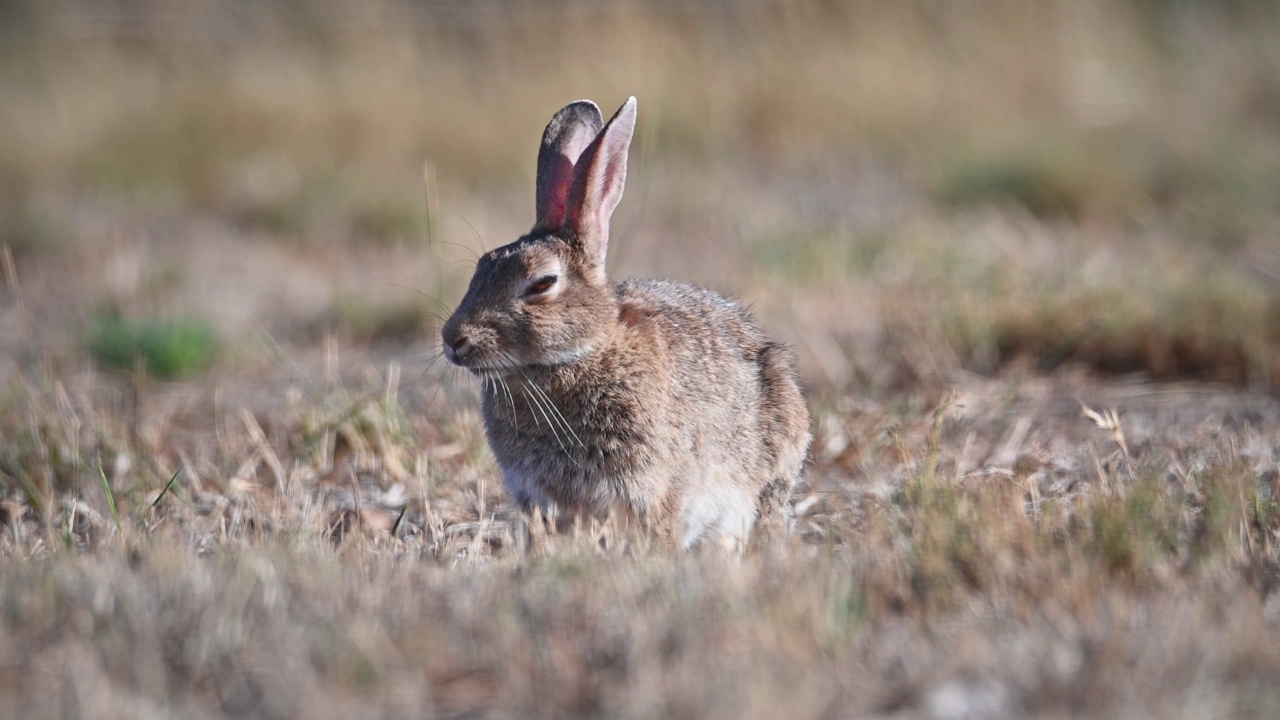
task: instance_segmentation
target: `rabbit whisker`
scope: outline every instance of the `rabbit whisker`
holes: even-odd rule
[[[585,448],[585,445],[577,435],[567,420],[543,388],[539,387],[531,378],[526,377],[532,390],[540,396],[558,419],[562,427],[573,439],[579,447]]]
[[[518,421],[513,396],[507,382],[500,376],[494,376],[503,390],[507,399],[511,415],[512,426],[518,431]]]
[[[455,214],[460,219],[466,224],[471,231],[473,238],[480,244],[482,251],[487,252],[485,243],[473,224],[459,211],[448,203],[444,203],[445,207]],[[472,249],[468,247],[467,249]]]
[[[520,432],[520,421],[516,413],[516,398],[511,395],[511,386],[508,386],[507,381],[497,370],[486,370],[477,376],[484,380],[486,396],[492,392],[494,404],[501,405],[504,397],[507,401],[507,405],[511,411],[511,427],[516,428],[516,432]],[[533,420],[538,420],[535,415]]]
[[[495,378],[504,392],[507,399],[510,410],[511,421],[512,425],[518,432],[519,428],[518,418],[514,403],[514,399],[509,386],[504,377],[499,373],[494,373]],[[505,362],[508,357],[504,352],[502,358]]]
[[[540,429],[542,424],[539,416],[541,412],[541,406],[536,402],[536,398],[532,398],[527,391],[522,394],[527,404],[533,412],[531,414],[535,422],[535,427]],[[558,435],[556,435],[557,442],[559,440]],[[553,436],[555,434],[553,428]]]
[[[535,423],[535,428],[541,428],[541,422],[539,418],[539,413],[535,410],[535,406],[530,400],[529,393],[525,392],[521,394],[526,400],[526,404],[531,408],[531,415]],[[504,363],[510,364],[512,369],[516,369],[513,361],[509,359],[509,355],[503,352],[499,359]],[[514,407],[514,399],[508,386],[508,394],[511,401],[513,416],[515,412]],[[495,371],[491,371],[494,376],[499,374]],[[512,425],[518,425],[514,421]]]
[[[576,459],[571,454],[560,429],[548,411],[540,397],[536,392],[526,392],[525,397],[537,411],[542,414],[543,418],[548,423],[548,428],[565,456],[577,463]],[[527,375],[521,371],[522,376],[526,379],[525,387],[534,388]]]
[[[543,416],[548,423],[548,427],[567,458],[576,465],[580,465],[580,462],[571,451],[572,444],[565,431],[570,429],[560,423],[548,408],[548,402],[535,392],[530,392],[525,395]]]
[[[585,445],[549,395],[522,368],[516,359],[509,352],[502,352],[499,357],[499,361],[503,369],[519,371],[525,381],[524,385],[529,388],[529,393],[537,403],[545,418],[556,433],[559,440],[560,430],[565,434],[566,440],[570,438],[580,447],[585,449]]]
[[[478,260],[481,254],[476,253],[475,249],[469,246],[449,241],[437,240],[436,243],[443,245],[451,246],[465,250],[473,255]]]
[[[426,378],[428,374],[435,370],[440,362],[444,357],[442,352],[437,352],[430,359],[419,376],[418,380],[420,381]]]
[[[496,374],[485,376],[484,380],[485,386],[484,392],[493,396],[496,402],[500,396],[498,394],[498,388],[499,378]]]
[[[422,296],[433,303],[441,314],[431,313],[430,316],[434,319],[441,322],[449,316],[450,310],[444,303],[437,298],[425,292],[414,287],[387,281],[383,281],[383,284],[393,287],[409,290]]]
[[[447,269],[448,273],[453,273],[461,267],[465,266],[470,268],[473,272],[477,267],[477,261],[469,260],[464,258],[456,261],[450,264]]]

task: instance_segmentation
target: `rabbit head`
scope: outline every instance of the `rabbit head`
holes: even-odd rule
[[[628,150],[636,119],[636,101],[632,96],[605,125],[599,110],[592,101],[576,101],[557,112],[544,131],[537,162],[536,221],[529,235],[482,255],[464,298],[442,329],[443,351],[450,362],[478,374],[514,372],[528,366],[565,364],[580,358],[605,341],[617,326],[618,300],[605,268],[610,218],[623,193]]]

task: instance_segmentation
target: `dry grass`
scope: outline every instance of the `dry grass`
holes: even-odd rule
[[[1280,509],[1276,504],[1280,404],[1191,386],[1108,385],[1064,379],[1006,383],[972,382],[932,410],[914,393],[898,408],[849,398],[819,413],[819,441],[792,539],[732,563],[716,555],[672,558],[603,527],[524,544],[522,523],[502,496],[467,410],[405,412],[385,386],[278,409],[267,427],[251,413],[232,415],[207,432],[181,431],[178,417],[161,429],[129,431],[101,409],[27,389],[9,410],[5,426],[27,434],[8,443],[0,468],[21,489],[5,502],[3,590],[6,685],[3,713],[10,716],[512,716],[735,717],[900,715],[930,717],[1154,715],[1268,717],[1279,707]],[[1088,420],[1075,399],[1081,397],[1126,409]],[[117,528],[96,471],[99,457],[121,517]],[[219,437],[222,457],[190,457],[211,433]],[[183,472],[161,498],[171,467]]]
[[[816,5],[629,2],[607,5],[279,5],[27,3],[0,10],[0,233],[6,294],[0,302],[0,717],[1277,717],[1280,708],[1280,271],[1280,145],[1280,22],[1271,8],[1243,3],[986,2],[980,7],[849,1]],[[467,280],[473,253],[526,229],[536,133],[556,106],[583,95],[609,104],[639,94],[642,122],[612,254],[616,275],[665,275],[708,284],[752,301],[765,326],[797,346],[815,420],[816,441],[792,536],[734,563],[715,556],[672,557],[606,524],[555,536],[530,530],[508,502],[485,444],[471,383],[431,362],[436,322]],[[207,327],[219,353],[173,331]],[[162,380],[161,358],[180,358],[184,380]]]

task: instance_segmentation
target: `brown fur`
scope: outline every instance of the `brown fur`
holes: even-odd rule
[[[487,434],[509,490],[524,508],[556,506],[562,512],[600,517],[619,512],[687,547],[712,532],[742,543],[759,515],[761,527],[781,528],[810,443],[809,418],[796,378],[793,356],[786,347],[768,339],[741,305],[703,288],[661,280],[630,280],[614,286],[603,273],[609,216],[621,195],[627,148],[635,119],[632,99],[577,157],[584,130],[594,127],[592,111],[582,101],[564,108],[547,128],[539,158],[539,218],[531,234],[482,256],[468,292],[442,332],[450,360],[484,378],[483,409]],[[530,290],[549,277],[555,277],[546,293]],[[565,179],[565,162],[572,163],[572,180]]]

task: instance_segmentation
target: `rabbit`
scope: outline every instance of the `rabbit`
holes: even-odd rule
[[[611,216],[622,196],[638,103],[631,96],[606,125],[596,104],[583,99],[556,112],[543,134],[537,162],[535,225],[527,235],[481,256],[463,299],[441,330],[446,360],[481,377],[484,426],[506,487],[520,507],[597,518],[618,514],[660,535],[670,545],[686,550],[712,539],[745,550],[755,527],[759,533],[785,531],[790,522],[790,495],[800,477],[811,439],[809,417],[790,348],[766,337],[743,306],[708,289],[666,280],[629,280],[613,285],[605,270]]]

